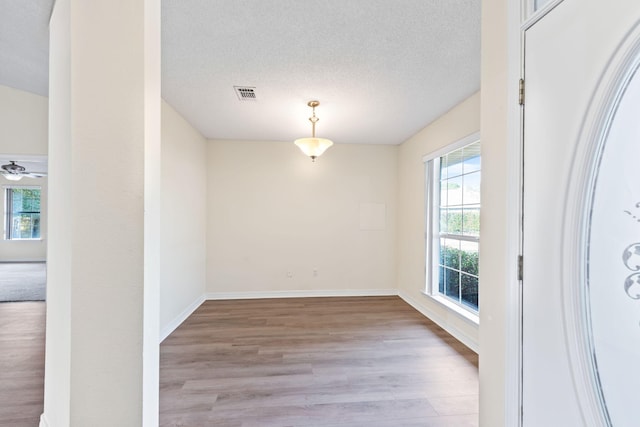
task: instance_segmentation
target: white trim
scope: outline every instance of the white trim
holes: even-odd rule
[[[403,291],[399,291],[399,297],[401,298],[419,312],[442,328],[448,333],[475,352],[479,354],[479,345],[478,340],[452,325],[444,318],[433,311]],[[478,328],[478,325],[464,316],[455,311],[449,311],[451,312]]]
[[[205,296],[200,296],[192,303],[187,307],[177,316],[170,322],[164,327],[161,329],[159,342],[161,343],[187,319],[205,300]]]
[[[439,233],[438,236],[440,238],[463,241],[468,242],[472,242],[479,243],[480,239],[476,236],[458,234],[444,233]],[[462,206],[466,206],[468,205],[464,205]]]
[[[40,185],[32,185],[12,184],[4,184],[1,186],[5,189],[12,188],[23,189],[42,190],[42,186]]]
[[[441,250],[440,243],[442,238],[454,240],[480,243],[479,237],[456,234],[441,233],[439,229],[440,203],[440,157],[480,142],[480,132],[474,132],[434,152],[423,157],[425,168],[425,255],[425,294],[432,298],[435,302],[442,305],[448,309],[458,313],[458,308],[453,308],[454,302],[446,298],[441,298],[437,283],[439,279],[439,259]],[[476,314],[474,321],[477,325],[479,319]],[[462,310],[466,312],[462,304],[458,304]],[[481,169],[472,173],[477,172],[481,173]],[[466,176],[463,172],[460,176]]]
[[[465,320],[475,325],[479,325],[479,317],[478,313],[466,308],[462,305],[451,300],[439,293],[431,294],[426,291],[422,294],[431,299],[437,303],[444,306],[450,311]]]
[[[44,413],[42,413],[40,417],[39,426],[40,427],[49,427],[50,424],[48,422],[46,417]]]
[[[506,255],[504,273],[506,288],[504,294],[505,301],[504,324],[504,426],[522,427],[522,297],[520,284],[518,280],[517,261],[521,251],[522,234],[521,229],[523,186],[522,174],[523,120],[523,108],[518,104],[519,93],[518,80],[525,77],[524,60],[524,31],[563,0],[553,0],[528,19],[529,12],[523,2],[507,2],[507,76],[509,83],[507,93],[509,101],[507,112],[507,176],[508,181],[506,191],[507,220],[506,227]]]
[[[450,152],[464,147],[473,143],[477,142],[481,140],[480,136],[480,132],[478,131],[464,137],[459,140],[445,146],[437,150],[425,155],[422,159],[424,163],[434,159],[442,156]]]
[[[532,26],[539,21],[564,0],[552,0],[536,11],[531,10],[534,8],[527,8],[526,12],[527,16],[525,16],[522,25],[522,30],[524,31],[528,29]]]
[[[434,233],[434,227],[439,228],[439,218],[440,214],[439,210],[441,194],[439,181],[440,167],[440,156],[429,161],[425,162],[426,176],[425,174],[426,190],[425,199],[426,205],[425,210],[427,226],[425,229],[425,257],[424,261],[425,281],[426,279],[425,288],[431,295],[439,290],[434,286],[434,282],[439,281],[439,270],[432,268],[439,265],[440,251],[440,241],[438,233]]]
[[[248,299],[290,298],[313,297],[338,297],[361,296],[397,296],[399,292],[395,289],[365,289],[363,290],[298,290],[276,291],[231,292],[222,292],[206,293],[204,297],[207,300],[225,300]]]

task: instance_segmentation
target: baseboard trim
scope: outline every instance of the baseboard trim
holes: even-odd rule
[[[40,427],[49,427],[49,424],[44,413],[42,413],[40,417],[39,426]]]
[[[431,320],[459,341],[468,347],[476,353],[479,353],[479,345],[478,341],[461,330],[453,326],[442,317],[403,291],[399,291],[398,296],[426,317]]]
[[[350,289],[346,290],[299,290],[277,291],[243,292],[221,292],[205,293],[205,300],[226,300],[249,299],[293,298],[310,297],[338,297],[361,296],[397,296],[399,292],[395,289],[371,289],[355,290]]]
[[[40,259],[20,259],[18,260],[6,260],[0,261],[0,264],[16,264],[35,263],[46,263],[46,260]]]
[[[159,342],[161,343],[191,315],[205,300],[205,296],[200,296],[186,308],[167,325],[161,330],[160,334],[160,338]]]

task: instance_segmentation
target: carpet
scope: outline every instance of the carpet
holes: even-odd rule
[[[46,294],[46,263],[42,262],[16,263],[3,263],[0,263],[0,302],[27,301],[41,301],[45,300]]]

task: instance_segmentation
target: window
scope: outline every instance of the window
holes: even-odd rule
[[[528,0],[526,3],[526,17],[524,18],[529,18],[535,15],[536,13],[552,3],[551,0]],[[556,4],[558,1],[556,0]]]
[[[5,187],[5,231],[4,236],[6,240],[23,239],[40,239],[40,188],[36,187]]]
[[[479,285],[478,264],[480,229],[480,198],[481,162],[479,134],[474,134],[452,145],[444,151],[425,158],[427,190],[426,246],[427,262],[427,293],[433,296],[443,297],[446,301],[477,314]]]

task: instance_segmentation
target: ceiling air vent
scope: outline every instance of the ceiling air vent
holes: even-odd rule
[[[257,100],[256,92],[255,91],[255,87],[238,86],[234,86],[235,91],[239,100],[244,101],[249,101],[249,100],[253,101]]]

